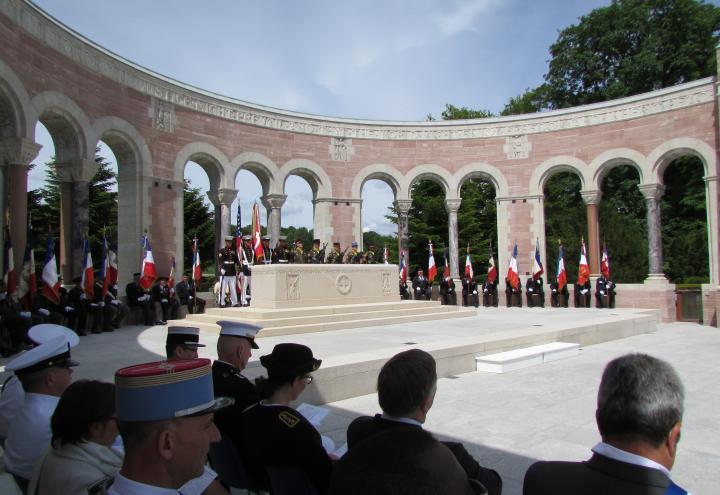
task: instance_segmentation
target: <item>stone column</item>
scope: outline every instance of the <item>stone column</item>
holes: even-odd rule
[[[599,253],[600,249],[599,236],[599,222],[598,217],[599,205],[603,191],[597,190],[593,191],[581,191],[581,196],[586,204],[587,222],[587,237],[588,261],[591,274],[591,277],[599,277]]]
[[[4,214],[6,206],[10,213],[9,225],[14,254],[15,269],[21,267],[25,248],[27,229],[27,200],[28,166],[37,155],[41,146],[33,141],[23,138],[5,138],[0,143],[0,165],[3,169],[4,181],[5,186],[1,192],[0,202]],[[4,226],[5,220],[4,216],[0,221]]]
[[[60,183],[60,221],[61,225],[60,234],[60,242],[61,250],[60,257],[61,271],[65,280],[70,281],[75,277],[80,275],[83,261],[83,255],[82,242],[89,229],[89,183],[97,172],[99,167],[94,159],[79,159],[71,161],[56,163],[56,175]]]
[[[212,189],[207,192],[208,197],[215,208],[215,248],[214,255],[216,256],[218,251],[224,246],[224,238],[230,234],[229,231],[231,220],[230,210],[233,202],[237,197],[238,190],[225,188],[219,189]]]
[[[445,206],[449,216],[448,221],[449,252],[450,274],[453,279],[459,279],[458,245],[458,236],[457,213],[461,203],[461,198],[455,199],[445,199]]]
[[[317,198],[312,201],[313,205],[313,227],[314,237],[320,240],[322,244],[331,242],[331,238],[333,234],[332,221],[329,205],[335,202],[335,200],[331,198]]]
[[[649,270],[648,279],[657,280],[661,279],[666,280],[663,270],[662,239],[661,224],[661,217],[660,200],[664,192],[664,186],[660,184],[642,184],[638,186],[646,201],[647,211],[648,242]]]
[[[408,269],[408,275],[409,273],[410,259],[409,250],[409,228],[408,219],[409,211],[412,205],[412,199],[403,199],[401,200],[396,200],[394,204],[398,217],[398,238],[399,256],[401,251],[405,251],[405,262]]]
[[[709,285],[716,287],[720,284],[718,255],[720,254],[720,247],[718,241],[718,234],[720,230],[720,217],[718,209],[718,183],[720,179],[718,176],[704,176],[706,200],[707,224],[708,246],[709,268]]]
[[[273,247],[277,245],[281,231],[281,209],[287,199],[287,195],[281,194],[267,194],[261,198],[262,203],[265,207],[267,212],[267,229],[270,240],[270,245]]]

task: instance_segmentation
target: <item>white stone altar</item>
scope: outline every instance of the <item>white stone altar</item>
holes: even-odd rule
[[[324,264],[275,264],[271,265],[257,265],[252,268],[251,292],[252,296],[252,308],[288,308],[390,302],[399,301],[398,266],[389,264],[366,265]]]

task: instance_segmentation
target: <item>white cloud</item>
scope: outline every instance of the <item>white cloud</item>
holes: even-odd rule
[[[441,33],[445,36],[452,36],[468,29],[476,22],[476,19],[480,14],[485,13],[500,3],[498,0],[461,0],[454,2],[453,8],[440,10],[435,17],[436,21]]]

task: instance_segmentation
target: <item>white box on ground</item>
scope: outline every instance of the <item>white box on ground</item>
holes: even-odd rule
[[[580,344],[572,343],[555,342],[488,355],[476,357],[476,370],[485,372],[502,373],[535,365],[574,356],[578,354]]]

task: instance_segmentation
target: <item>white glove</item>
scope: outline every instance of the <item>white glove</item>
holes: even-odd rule
[[[21,317],[29,319],[30,317],[31,319],[31,313],[28,311],[23,311],[19,313]]]
[[[46,310],[48,309],[41,308],[37,310],[39,313],[45,316],[49,316],[50,315],[50,311]]]
[[[67,312],[75,311],[73,310],[75,309],[69,306],[66,306],[65,309],[66,313]]]
[[[605,295],[605,292],[604,291],[600,291],[601,296],[602,295]]]
[[[490,291],[488,289],[484,289],[484,292],[487,293]]]
[[[473,290],[473,294],[476,294],[479,293],[475,290],[474,292]]]
[[[111,302],[110,300],[110,304],[115,305],[119,305],[119,301],[115,300],[112,300]]]
[[[192,300],[193,298],[193,296],[188,296],[188,300]]]
[[[531,288],[529,288],[527,289],[529,293],[533,292],[533,289]]]
[[[104,307],[105,306],[105,302],[103,301],[102,301],[97,304],[101,307]]]
[[[90,303],[90,306],[93,307],[98,307],[98,304],[96,303]]]
[[[81,300],[85,300],[87,299],[87,295],[84,293],[82,293],[80,297]]]
[[[168,299],[164,298],[160,300],[162,301],[160,302],[164,303],[168,303]]]
[[[558,291],[556,289],[552,289],[552,292],[555,293]]]
[[[224,268],[221,268],[220,271],[221,275],[225,275],[226,272]]]
[[[584,289],[580,291],[583,295],[587,293],[589,291],[586,289]]]
[[[116,284],[113,285],[113,290],[117,291],[118,289],[118,285]]]
[[[420,287],[416,287],[416,291],[421,291],[421,288]]]

